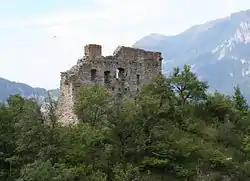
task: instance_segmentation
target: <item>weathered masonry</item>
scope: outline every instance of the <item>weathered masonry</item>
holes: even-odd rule
[[[162,66],[162,57],[160,52],[152,52],[129,47],[119,46],[114,52],[112,56],[102,56],[102,47],[99,45],[93,44],[89,44],[84,47],[85,54],[82,59],[78,60],[76,65],[66,72],[61,72],[60,90],[60,94],[58,112],[60,121],[67,123],[77,120],[73,112],[73,106],[77,88],[83,85],[91,85],[98,84],[107,86],[107,87],[111,93],[116,93],[121,92],[126,94],[131,97],[135,96],[142,86],[143,85],[149,83],[152,78],[153,77],[161,72]]]

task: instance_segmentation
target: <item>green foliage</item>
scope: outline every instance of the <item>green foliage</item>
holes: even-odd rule
[[[67,167],[63,164],[57,164],[51,165],[53,164],[49,161],[44,162],[40,161],[35,161],[34,163],[26,165],[21,171],[21,175],[18,181],[52,181],[50,180],[57,181],[70,181],[74,179],[74,173],[71,169],[65,168]]]
[[[179,96],[182,100],[184,104],[185,103],[190,100],[197,101],[205,99],[206,97],[205,91],[206,91],[208,87],[207,83],[202,81],[198,80],[197,76],[192,72],[191,71],[191,67],[187,65],[185,65],[182,71],[178,68],[175,68],[173,71],[172,76],[170,77],[172,88]]]
[[[94,85],[96,86],[81,86],[77,92],[77,96],[74,107],[74,111],[78,117],[82,122],[87,122],[94,126],[95,125],[100,124],[103,120],[104,119],[108,102],[108,91],[104,88],[106,87]]]
[[[35,100],[25,99],[18,95],[10,96],[6,105],[0,105],[0,180],[7,181],[51,181],[88,181],[159,181],[166,180],[170,181],[229,180],[250,180],[250,138],[249,134],[250,118],[249,107],[237,86],[235,92],[234,96],[226,96],[217,92],[209,95],[206,91],[208,87],[206,82],[200,81],[187,65],[182,70],[178,68],[174,69],[170,77],[156,76],[150,84],[145,85],[135,99],[124,97],[117,99],[110,97],[105,87],[101,86],[86,86],[78,89],[74,110],[80,121],[80,124],[63,127],[57,122],[56,113],[56,103],[49,95],[46,101],[47,112],[43,113]]]
[[[234,88],[235,90],[233,98],[234,100],[235,108],[243,113],[247,113],[248,109],[247,101],[246,100],[243,96],[240,90],[239,86],[238,86]]]

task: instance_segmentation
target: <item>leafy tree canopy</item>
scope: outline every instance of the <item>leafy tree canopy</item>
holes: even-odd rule
[[[191,71],[190,66],[185,65],[182,69],[177,67],[168,78],[162,75],[154,77],[151,83],[144,86],[135,99],[124,97],[117,99],[109,96],[107,89],[103,86],[87,86],[79,88],[74,107],[74,111],[78,118],[80,123],[76,125],[62,126],[57,122],[56,111],[56,103],[49,96],[46,104],[47,110],[46,114],[41,111],[41,107],[34,99],[25,99],[18,95],[10,96],[6,105],[0,104],[0,180],[5,181],[120,181],[160,181],[164,180],[171,181],[211,181],[222,180],[243,181],[250,180],[250,138],[249,134],[250,116],[249,107],[239,88],[235,87],[235,95],[227,96],[216,92],[211,94],[207,93],[208,83],[199,80],[195,74]]]

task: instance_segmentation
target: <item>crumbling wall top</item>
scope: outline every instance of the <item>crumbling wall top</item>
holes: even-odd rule
[[[68,70],[65,72],[61,72],[61,78],[65,80],[70,80],[76,76],[77,76],[79,71],[80,71],[82,67],[82,63],[80,61],[80,63],[73,66]]]
[[[104,57],[101,55],[102,51],[102,46],[97,44],[86,44],[84,48],[85,52],[85,56],[81,59],[78,59],[77,64],[73,66],[68,70],[65,72],[61,72],[61,79],[69,81],[74,80],[74,79],[82,69],[85,64],[88,64],[89,59],[90,60],[94,60],[97,58],[102,58],[101,62],[102,61],[106,63],[111,61],[111,64],[114,59],[126,60],[135,61],[139,60],[152,61],[157,61],[162,59],[161,52],[146,51],[146,50],[135,48],[122,46],[118,46],[116,50],[114,51],[113,56],[108,56]]]
[[[97,44],[86,44],[85,47],[88,48],[102,48],[102,46]]]
[[[93,58],[101,57],[102,55],[102,46],[97,44],[86,44],[84,48],[85,56],[87,56],[92,59]]]
[[[149,59],[154,60],[161,59],[161,52],[156,52],[143,50],[143,49],[128,47],[122,46],[120,46],[114,51],[113,56],[118,57],[122,59],[136,59],[140,58],[145,59]]]

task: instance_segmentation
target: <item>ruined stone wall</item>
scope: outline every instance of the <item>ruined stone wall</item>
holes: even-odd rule
[[[57,114],[60,120],[65,124],[70,123],[76,119],[76,117],[73,113],[73,90],[72,92],[73,88],[72,82],[70,82],[69,76],[67,73],[63,72],[61,73],[60,90],[60,94],[58,107]]]
[[[118,61],[116,68],[120,67],[124,68],[126,77],[125,80],[125,85],[129,88],[132,93],[132,95],[135,95],[140,89],[144,84],[149,83],[152,78],[153,77],[158,74],[161,73],[161,62],[162,60],[161,53],[157,52],[151,52],[140,49],[137,49],[129,47],[119,47],[119,48],[114,54],[114,59],[117,63]]]
[[[149,83],[153,76],[161,73],[161,62],[162,60],[161,53],[157,52],[151,52],[139,49],[136,49],[122,46],[117,48],[112,56],[103,57],[101,53],[102,49],[100,45],[91,44],[85,46],[85,56],[77,61],[77,65],[74,66],[69,70],[61,74],[61,83],[60,87],[61,95],[59,99],[59,106],[58,110],[59,114],[59,119],[65,123],[71,122],[76,119],[76,118],[72,111],[76,93],[78,87],[85,85],[95,85],[93,84],[106,85],[110,92],[111,93],[116,95],[119,91],[132,97],[135,96],[143,85]]]
[[[102,47],[99,45],[93,44],[89,44],[84,47],[85,56],[87,56],[91,59],[100,58],[102,55]]]

